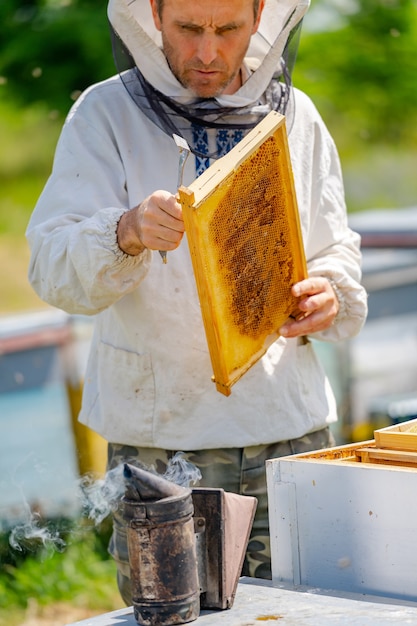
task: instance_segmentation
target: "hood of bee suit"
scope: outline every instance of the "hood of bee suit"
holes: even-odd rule
[[[266,0],[258,30],[252,37],[245,61],[251,71],[247,80],[236,93],[215,98],[219,105],[225,107],[246,107],[260,98],[265,91],[273,77],[280,73],[282,55],[291,31],[300,23],[309,6],[310,0]],[[147,81],[156,89],[168,97],[185,103],[195,99],[195,95],[181,85],[171,72],[162,49],[161,35],[154,24],[149,0],[110,0],[108,6],[108,15],[111,26],[129,52],[139,70]]]

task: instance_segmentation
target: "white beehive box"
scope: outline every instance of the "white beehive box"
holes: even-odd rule
[[[377,448],[373,440],[312,453],[290,456],[267,461],[267,473],[271,536],[272,572],[274,584],[304,585],[348,592],[364,593],[417,601],[417,465],[408,459],[411,453]]]

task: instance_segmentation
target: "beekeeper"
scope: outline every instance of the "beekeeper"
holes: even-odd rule
[[[80,420],[109,441],[109,468],[127,460],[161,471],[175,452],[180,451],[202,471],[201,486],[212,486],[258,497],[258,507],[243,574],[270,578],[270,564],[265,469],[265,459],[329,446],[333,440],[328,426],[337,419],[335,401],[329,384],[308,337],[333,342],[357,335],[367,315],[366,295],[361,285],[359,237],[348,228],[341,173],[336,148],[319,114],[307,96],[291,86],[290,71],[297,42],[297,32],[309,0],[110,0],[108,11],[119,74],[84,91],[70,111],[58,143],[52,174],[37,204],[26,232],[31,249],[30,282],[43,300],[70,313],[94,315],[94,332],[85,380]],[[212,371],[180,206],[176,198],[179,152],[172,133],[185,138],[193,152],[185,165],[184,184],[189,183],[214,160],[225,153],[272,109],[285,114],[309,278],[292,287],[299,300],[299,315],[285,323],[276,342],[234,387],[230,397],[219,394],[211,381]],[[126,538],[122,517],[116,511],[111,550],[117,561],[119,586],[126,603],[131,603]],[[158,251],[167,251],[168,264],[164,264]]]

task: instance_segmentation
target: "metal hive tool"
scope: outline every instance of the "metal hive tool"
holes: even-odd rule
[[[205,329],[217,391],[230,396],[232,385],[252,366],[257,362],[279,335],[278,329],[298,307],[290,287],[307,276],[307,272],[285,126],[285,117],[276,112],[271,112],[237,145],[225,156],[218,160],[187,187],[181,186],[179,192]]]
[[[186,140],[178,135],[173,134],[174,141],[179,149],[179,161],[178,170],[177,185],[177,189],[182,185],[185,163],[190,153],[190,149],[188,144]],[[163,250],[160,250],[159,253],[161,257],[164,264],[168,263],[167,262],[167,252]]]

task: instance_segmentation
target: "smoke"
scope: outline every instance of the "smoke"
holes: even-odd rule
[[[80,495],[82,506],[85,516],[93,521],[98,526],[112,511],[116,510],[124,493],[125,485],[123,474],[123,463],[114,469],[106,473],[104,479],[95,480],[90,476],[86,475],[80,481]]]
[[[12,548],[20,552],[27,551],[36,551],[40,545],[46,550],[46,553],[52,553],[55,551],[61,552],[65,549],[66,545],[65,541],[61,538],[59,530],[51,528],[47,525],[41,528],[41,517],[39,513],[34,513],[30,512],[27,521],[16,526],[11,532],[9,538],[9,543]]]
[[[197,483],[202,477],[200,470],[190,462],[185,459],[182,452],[177,452],[167,464],[167,468],[163,476],[166,479],[183,487],[189,487]]]
[[[62,552],[66,545],[61,536],[61,531],[57,530],[54,523],[43,520],[40,510],[32,510],[27,501],[24,495],[23,486],[19,482],[16,475],[23,465],[31,461],[33,469],[39,476],[46,471],[45,466],[37,457],[30,453],[14,470],[11,478],[14,488],[21,496],[23,514],[20,514],[23,519],[21,523],[14,526],[9,535],[9,545],[15,550],[21,552],[34,552],[41,548],[43,549],[45,554],[52,554],[57,551]]]
[[[124,462],[107,472],[103,479],[96,479],[90,475],[83,476],[78,482],[78,496],[83,517],[91,521],[95,526],[99,526],[110,514],[118,508],[126,486],[123,474]],[[26,504],[27,515],[25,520],[13,528],[9,537],[9,544],[13,549],[21,552],[26,551],[35,551],[42,547],[48,555],[56,551],[63,552],[67,545],[62,536],[62,530],[57,529],[52,523],[43,521],[41,515],[37,512],[32,512]],[[202,479],[200,470],[184,458],[184,452],[177,452],[168,463],[166,471],[163,475],[165,479],[184,487],[189,487]],[[144,468],[151,472],[156,473],[152,468]]]

